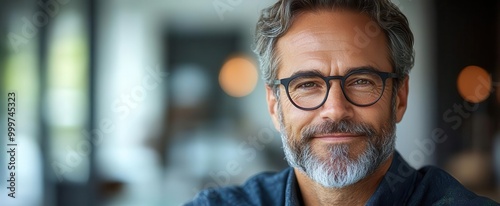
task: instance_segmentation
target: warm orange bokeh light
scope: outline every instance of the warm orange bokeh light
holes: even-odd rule
[[[253,91],[257,83],[258,77],[258,73],[256,67],[249,58],[239,56],[228,59],[221,69],[219,76],[219,83],[222,89],[229,95],[235,97],[242,97],[247,95]]]
[[[474,103],[478,103],[483,101],[488,98],[491,92],[492,86],[492,81],[490,76],[487,71],[480,67],[476,66],[466,66],[460,73],[457,80],[457,85],[459,93],[465,100]]]

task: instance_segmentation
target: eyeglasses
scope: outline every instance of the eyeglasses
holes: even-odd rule
[[[359,69],[351,72],[344,76],[331,76],[325,77],[315,72],[310,72],[298,74],[291,77],[277,80],[275,80],[274,85],[284,85],[289,99],[294,106],[303,110],[314,110],[320,107],[326,102],[330,88],[331,88],[330,80],[339,79],[341,88],[344,96],[351,104],[358,106],[369,106],[375,104],[382,96],[385,89],[385,83],[387,78],[396,78],[400,77],[396,73],[380,72],[367,69]]]

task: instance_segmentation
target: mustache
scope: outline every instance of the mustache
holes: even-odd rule
[[[373,137],[376,133],[376,131],[374,127],[366,123],[361,122],[357,122],[350,120],[346,120],[345,119],[338,121],[333,121],[329,120],[317,125],[312,125],[304,128],[302,132],[302,141],[306,141],[317,135],[322,135],[336,133],[347,133],[365,136],[369,137]]]

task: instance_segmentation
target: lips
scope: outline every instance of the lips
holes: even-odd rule
[[[328,134],[316,135],[312,138],[315,139],[316,139],[324,141],[350,141],[359,138],[363,137],[365,136],[360,134],[342,133],[335,133],[333,134]]]

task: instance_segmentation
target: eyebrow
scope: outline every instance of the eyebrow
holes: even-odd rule
[[[290,77],[303,76],[324,76],[319,70],[315,69],[311,70],[302,70],[294,72]]]
[[[290,77],[303,76],[324,76],[321,71],[320,71],[317,69],[313,69],[311,70],[300,70],[293,73]],[[363,70],[376,71],[381,71],[381,70],[372,66],[361,66],[359,67],[354,67],[348,68],[342,76],[344,76],[352,72]]]

